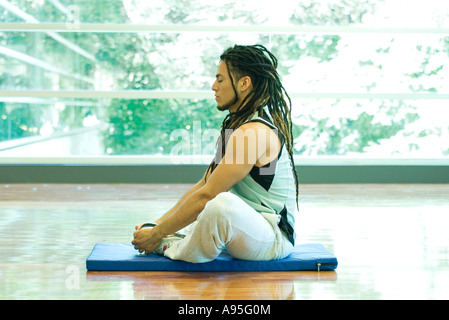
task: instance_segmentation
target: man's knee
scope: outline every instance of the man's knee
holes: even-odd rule
[[[229,192],[222,192],[208,202],[207,203],[203,211],[200,215],[203,216],[207,216],[208,218],[221,219],[224,217],[228,217],[229,218],[232,211],[233,203],[240,198]]]
[[[224,207],[228,206],[232,203],[239,199],[236,195],[230,192],[221,192],[214,198],[207,203],[212,203],[212,204],[217,206]]]

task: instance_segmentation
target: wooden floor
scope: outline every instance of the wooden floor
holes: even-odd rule
[[[153,220],[172,206],[189,185],[57,185],[10,184],[0,186],[0,299],[243,299],[449,299],[449,185],[301,185],[300,214],[297,220],[298,243],[321,243],[338,257],[339,263],[336,272],[281,272],[217,273],[153,272],[86,272],[85,261],[96,242],[131,242],[134,226],[139,223]]]

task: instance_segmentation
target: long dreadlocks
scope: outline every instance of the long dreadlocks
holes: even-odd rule
[[[238,102],[238,95],[234,83],[245,76],[250,76],[253,85],[253,89],[244,99],[236,111],[228,114],[223,121],[221,128],[221,133],[218,145],[222,148],[222,155],[224,155],[226,140],[226,134],[225,133],[227,129],[235,129],[250,119],[257,113],[261,116],[266,105],[273,120],[273,123],[280,132],[284,138],[284,142],[288,152],[295,180],[296,188],[296,199],[298,202],[298,180],[293,157],[293,140],[291,114],[291,100],[281,82],[277,69],[278,62],[276,57],[262,45],[245,46],[237,45],[233,47],[229,48],[220,56],[220,60],[225,62],[228,70],[229,75],[236,97],[234,102]],[[218,164],[213,160],[208,169],[212,172]],[[288,104],[285,99],[286,96]]]

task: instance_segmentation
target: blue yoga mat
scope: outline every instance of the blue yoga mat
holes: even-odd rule
[[[134,249],[133,244],[115,243],[98,243],[94,247],[91,253],[86,260],[86,268],[90,271],[202,271],[204,272],[211,271],[302,271],[311,270],[328,271],[336,269],[338,264],[337,258],[321,244],[300,244],[295,246],[291,254],[284,259],[269,261],[248,261],[235,259],[224,250],[214,261],[203,263],[192,263],[174,260],[152,253],[145,256],[138,255],[138,251]]]

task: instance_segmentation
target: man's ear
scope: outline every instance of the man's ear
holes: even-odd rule
[[[243,91],[245,91],[251,87],[252,83],[251,78],[248,76],[243,76],[239,81],[240,90]]]

